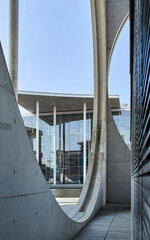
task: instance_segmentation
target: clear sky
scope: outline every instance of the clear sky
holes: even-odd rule
[[[92,31],[90,5],[90,0],[46,0],[42,1],[38,0],[20,0],[19,27],[19,90],[39,91],[46,92],[79,93],[93,94],[94,85],[93,62],[93,54]],[[109,76],[109,94],[120,94],[121,104],[125,103],[129,103],[129,24],[127,23],[123,29],[121,34],[117,42],[112,59]],[[8,28],[9,0],[0,0],[0,37],[6,58],[6,61],[8,58]]]

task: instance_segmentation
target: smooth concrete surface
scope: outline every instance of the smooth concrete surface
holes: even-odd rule
[[[58,184],[54,185],[52,184],[48,184],[48,185],[52,192],[56,199],[57,198],[79,198],[83,187],[83,184]]]
[[[18,28],[19,22],[18,24],[19,14],[19,0],[9,0],[9,70],[10,76],[13,86],[16,97],[17,99],[18,89]]]
[[[61,197],[61,198],[59,197],[57,198],[55,198],[59,205],[63,210],[66,214],[69,214],[76,205],[78,202],[79,198],[77,197],[69,197],[71,198]]]
[[[51,189],[51,191],[54,195],[56,198],[61,198],[65,197],[69,198],[71,197],[75,197],[79,198],[81,193],[82,189]]]
[[[72,240],[101,240],[120,240],[131,239],[131,234],[130,221],[131,223],[130,216],[130,205],[124,205],[116,204],[114,205],[108,205],[104,206],[101,210],[79,233]]]
[[[109,108],[108,107],[107,118],[107,130],[108,128],[107,135],[107,203],[130,203],[131,201],[131,152],[125,143],[120,134],[113,119],[112,115]]]
[[[54,185],[52,184],[48,184],[51,190],[52,189],[82,189],[83,188],[83,184],[58,184]]]

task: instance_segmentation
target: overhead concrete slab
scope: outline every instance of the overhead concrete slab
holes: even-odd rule
[[[83,112],[83,105],[86,101],[86,104],[87,110],[91,110],[92,113],[93,109],[93,106],[94,96],[90,94],[70,94],[50,93],[35,92],[25,91],[19,91],[18,94],[18,101],[19,105],[20,105],[29,111],[34,114],[36,113],[36,101],[39,101],[40,105],[40,113],[53,113],[53,107],[56,106],[57,108],[57,112],[61,112],[62,114],[66,112],[74,112],[79,111]],[[109,97],[111,108],[112,109],[120,109],[120,102],[119,95],[110,95]]]

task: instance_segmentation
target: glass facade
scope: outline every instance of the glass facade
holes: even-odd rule
[[[60,115],[59,113],[56,117],[56,184],[72,184],[83,183],[83,138],[84,134],[83,129],[84,129],[83,122],[83,113],[79,114],[67,114]],[[47,116],[42,115],[39,120],[39,164],[43,173],[45,177],[48,182],[53,184],[54,180],[53,178],[54,174],[54,159],[53,136],[54,132],[53,119],[53,115]],[[31,144],[34,152],[36,153],[36,119],[35,115],[24,115],[23,119],[28,135]],[[87,113],[86,116],[86,168],[88,168],[88,164],[90,156],[91,135],[92,129],[92,113]]]

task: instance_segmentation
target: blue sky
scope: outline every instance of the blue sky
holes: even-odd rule
[[[38,0],[20,0],[19,45],[19,90],[24,90],[48,92],[79,93],[89,93],[93,94],[94,84],[93,61],[93,54],[92,31],[90,5],[90,0],[46,0],[42,1]],[[112,59],[109,76],[109,94],[119,94],[120,96],[121,103],[129,103],[129,24],[127,23],[123,29],[121,34],[117,42]],[[8,26],[9,0],[0,0],[0,37],[6,58],[6,61],[8,58]]]

